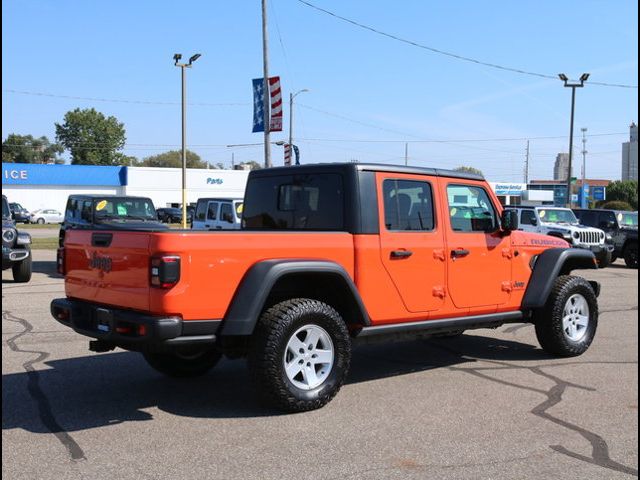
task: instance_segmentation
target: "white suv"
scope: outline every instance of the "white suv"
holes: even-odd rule
[[[539,233],[561,238],[567,241],[572,247],[591,250],[595,255],[601,269],[611,264],[613,245],[608,240],[604,231],[596,228],[581,225],[571,209],[555,207],[518,207],[513,209],[519,212],[519,230]]]
[[[194,216],[192,222],[192,229],[199,230],[231,230],[240,228],[243,206],[243,199],[235,198],[200,198],[197,203]]]

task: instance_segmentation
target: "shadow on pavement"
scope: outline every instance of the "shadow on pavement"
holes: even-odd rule
[[[224,360],[205,376],[193,379],[175,379],[163,376],[150,368],[139,353],[118,351],[83,357],[49,361],[37,365],[38,371],[2,375],[2,429],[19,428],[38,433],[49,433],[40,418],[55,416],[58,425],[69,432],[134,421],[151,421],[153,416],[143,410],[154,407],[179,416],[213,418],[237,418],[280,415],[261,403],[252,388],[245,362]],[[550,358],[539,349],[522,343],[474,335],[452,339],[432,339],[390,344],[359,346],[355,348],[347,384],[351,384],[435,369],[476,361],[456,352],[480,359],[513,360],[538,360]]]

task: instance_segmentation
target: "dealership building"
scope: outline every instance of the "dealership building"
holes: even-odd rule
[[[2,190],[11,202],[17,202],[30,211],[45,208],[64,211],[69,194],[93,194],[143,196],[151,198],[156,207],[179,206],[182,200],[182,170],[178,168],[156,168],[117,166],[56,165],[2,163]],[[226,198],[243,198],[249,172],[244,170],[187,169],[186,177],[187,195],[187,203],[194,204],[201,197]]]

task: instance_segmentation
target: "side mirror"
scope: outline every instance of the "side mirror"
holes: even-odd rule
[[[606,228],[609,229],[617,229],[618,225],[617,226],[617,222],[613,221],[608,221],[606,224]]]
[[[512,231],[517,230],[519,227],[518,212],[514,210],[503,210],[501,218],[501,227],[504,232],[508,233]]]

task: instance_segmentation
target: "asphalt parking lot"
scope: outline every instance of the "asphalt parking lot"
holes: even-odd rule
[[[59,325],[49,314],[49,300],[63,295],[63,280],[55,274],[54,251],[34,251],[34,278],[27,284],[13,284],[10,270],[2,274],[2,473],[9,479],[346,479],[534,479],[618,479],[638,477],[638,271],[626,269],[620,261],[605,270],[584,272],[586,277],[602,281],[600,325],[594,343],[585,355],[570,359],[552,359],[539,348],[531,325],[515,324],[492,330],[477,330],[456,339],[435,338],[402,343],[361,346],[355,350],[350,377],[336,398],[322,410],[287,416],[265,408],[256,399],[243,361],[224,361],[205,377],[181,381],[165,378],[151,369],[138,354],[118,350],[99,354],[88,352],[88,340]]]

